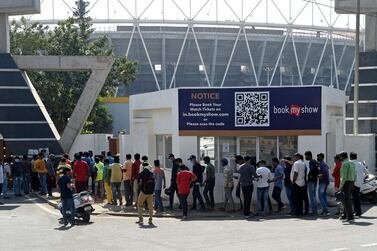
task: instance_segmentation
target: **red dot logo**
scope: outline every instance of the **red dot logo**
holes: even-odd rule
[[[301,113],[301,106],[297,105],[293,105],[293,103],[290,107],[290,112],[289,112],[291,116],[299,117]]]

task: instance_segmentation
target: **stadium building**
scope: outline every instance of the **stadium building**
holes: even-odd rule
[[[119,88],[116,97],[103,99],[114,116],[114,134],[124,131],[132,133],[126,141],[129,151],[138,151],[164,160],[167,153],[178,147],[180,139],[191,141],[191,145],[199,146],[197,151],[182,149],[182,154],[212,154],[213,159],[218,163],[220,156],[219,149],[225,150],[229,156],[235,153],[257,154],[258,159],[269,158],[273,155],[280,156],[284,153],[283,148],[289,145],[289,154],[298,150],[311,149],[322,149],[330,158],[335,152],[344,148],[344,141],[337,141],[344,131],[345,104],[352,85],[354,64],[354,30],[355,18],[351,15],[337,15],[333,8],[334,2],[327,0],[317,1],[295,0],[278,1],[272,0],[255,0],[251,1],[237,0],[160,0],[144,1],[98,0],[89,5],[89,13],[96,29],[94,36],[106,36],[118,55],[126,55],[129,59],[138,61],[138,73],[135,81],[128,86]],[[179,117],[178,113],[172,113],[172,104],[178,104],[176,88],[246,88],[257,87],[262,88],[285,87],[298,87],[322,86],[322,100],[326,95],[322,111],[322,127],[321,136],[288,135],[272,134],[240,136],[225,139],[217,135],[198,135],[195,139],[179,135],[177,121]],[[66,17],[74,1],[56,1],[45,1],[42,5],[44,16],[31,16],[30,20],[38,20],[51,25]],[[150,134],[142,136],[148,143],[133,142],[132,135],[141,122],[146,123],[138,129],[139,137],[143,131]],[[157,125],[168,121],[177,127],[174,133],[163,126]],[[312,145],[300,144],[300,137]],[[154,113],[154,107],[164,111]],[[170,101],[170,105],[160,106]],[[170,115],[164,112],[170,109]]]

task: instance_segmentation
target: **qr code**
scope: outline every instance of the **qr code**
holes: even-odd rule
[[[235,127],[265,127],[270,125],[270,121],[269,117],[270,113],[269,108],[269,92],[235,92]]]

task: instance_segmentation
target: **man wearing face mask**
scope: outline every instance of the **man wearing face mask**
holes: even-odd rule
[[[197,179],[193,185],[193,204],[191,210],[195,210],[197,209],[196,205],[196,201],[198,200],[200,204],[201,210],[205,210],[205,207],[203,199],[200,192],[200,187],[202,186],[203,178],[203,173],[205,169],[204,166],[200,165],[200,164],[197,160],[195,155],[191,155],[189,159],[188,159],[193,165],[193,172],[197,178]]]

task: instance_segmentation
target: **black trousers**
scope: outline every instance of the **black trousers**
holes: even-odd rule
[[[342,189],[342,190],[344,193],[344,199],[343,203],[344,207],[344,213],[343,217],[346,217],[348,221],[353,219],[352,200],[352,195],[354,188],[354,182],[350,181],[346,181],[343,186]]]
[[[38,173],[36,172],[32,172],[31,175],[31,187],[33,191],[38,191],[40,186],[39,182]]]
[[[183,212],[183,216],[187,216],[188,212],[188,205],[187,200],[188,194],[186,195],[178,195],[180,202],[180,203],[182,207]]]
[[[305,195],[307,198],[307,193],[306,186],[303,186],[301,187],[296,184],[293,184],[292,187],[292,195],[294,202],[295,212],[296,216],[303,216],[303,206]]]
[[[307,185],[304,186],[304,190],[305,190],[303,194],[304,206],[304,210],[305,214],[308,214],[309,212],[309,205],[308,190]]]
[[[123,181],[123,182],[125,194],[125,198],[127,206],[128,205],[132,205],[133,197],[133,190],[131,184],[131,180],[127,180]]]
[[[361,209],[360,196],[360,188],[356,186],[354,186],[353,192],[352,194],[354,206],[354,210],[356,214],[360,216],[362,213]]]
[[[214,194],[215,180],[211,180],[206,182],[205,187],[203,192],[206,203],[209,207],[214,208],[215,204],[214,199]]]
[[[193,188],[193,206],[191,207],[196,208],[196,203],[198,199],[199,202],[201,207],[203,208],[205,207],[202,196],[201,197],[200,189],[200,185],[194,185]]]
[[[177,186],[177,184],[172,182],[170,188],[171,192],[169,196],[169,204],[170,202],[169,206],[172,207],[173,207],[174,199],[174,194],[176,193],[178,198],[179,198]]]
[[[282,189],[280,187],[276,186],[274,186],[273,190],[272,197],[278,204],[278,209],[281,210],[281,209],[284,205],[281,200],[281,193]]]
[[[250,214],[250,209],[252,197],[253,191],[253,185],[248,185],[250,186],[243,186],[241,187],[244,198],[244,205],[243,210],[244,216],[249,216]]]

